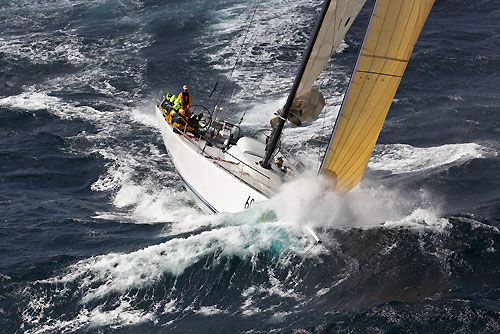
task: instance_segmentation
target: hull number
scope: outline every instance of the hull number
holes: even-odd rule
[[[249,196],[246,201],[245,205],[244,206],[245,209],[247,209],[251,207],[255,201],[252,197],[251,199],[251,196]]]

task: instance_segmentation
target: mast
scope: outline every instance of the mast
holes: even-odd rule
[[[270,139],[270,141],[266,147],[266,154],[264,159],[259,163],[263,168],[270,169],[270,160],[277,145],[285,124],[291,107],[304,73],[305,69],[310,57],[316,40],[330,4],[332,0],[326,0],[323,5],[323,7],[306,50],[303,57],[302,62],[284,107],[278,124]]]

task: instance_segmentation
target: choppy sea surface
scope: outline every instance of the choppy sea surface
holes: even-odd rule
[[[328,103],[320,119],[306,128],[287,127],[282,144],[309,164],[309,172],[283,187],[276,197],[238,214],[204,215],[186,192],[166,152],[153,113],[159,90],[177,92],[187,83],[196,104],[225,107],[220,116],[242,121],[243,132],[255,134],[284,102],[322,2],[318,0],[243,1],[239,0],[189,1],[104,0],[0,1],[0,333],[500,333],[500,11],[497,1],[437,0],[419,39],[361,185],[345,196],[333,194],[313,173],[339,109],[374,3],[369,0],[333,59],[317,82]],[[324,242],[317,247],[302,226],[313,226]]]

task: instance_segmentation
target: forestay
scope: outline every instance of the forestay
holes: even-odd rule
[[[355,70],[338,117],[330,143],[321,168],[323,173],[336,181],[335,186],[337,191],[348,191],[358,184],[363,175],[389,109],[416,42],[435,0],[377,0]]]

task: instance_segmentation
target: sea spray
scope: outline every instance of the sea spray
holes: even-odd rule
[[[387,189],[380,185],[364,186],[359,186],[349,193],[339,194],[333,190],[332,181],[322,176],[310,171],[283,185],[281,191],[266,203],[261,204],[266,209],[276,213],[277,221],[299,227],[304,226],[306,223],[318,228],[365,227],[374,227],[382,225],[385,221],[396,221],[405,218],[418,209],[422,212],[435,212],[431,216],[435,217],[440,211],[439,206],[436,207],[429,203],[428,196],[424,191],[417,193],[408,193],[402,190]]]

